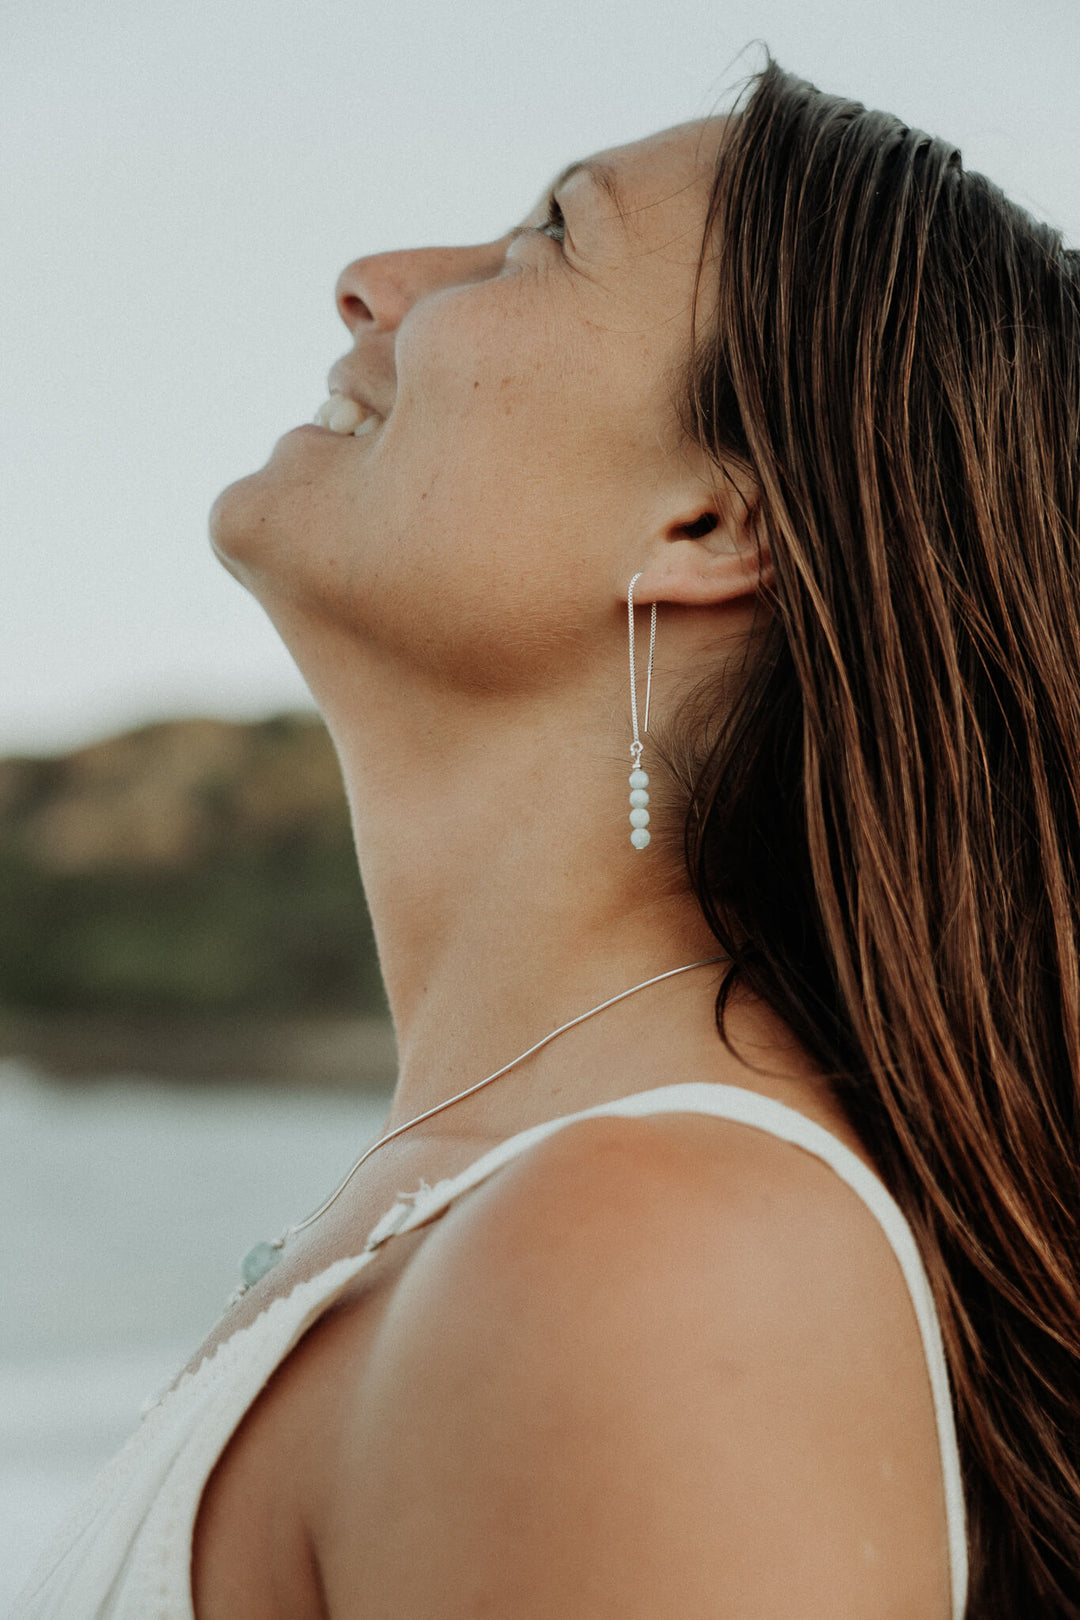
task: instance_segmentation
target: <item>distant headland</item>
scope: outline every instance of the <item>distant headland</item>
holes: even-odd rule
[[[309,714],[282,714],[261,722],[235,723],[209,718],[158,722],[56,756],[0,758],[0,1056],[16,1056],[57,1075],[140,1074],[199,1080],[231,1077],[342,1085],[388,1085],[394,1074],[394,1048],[336,753],[321,720]]]

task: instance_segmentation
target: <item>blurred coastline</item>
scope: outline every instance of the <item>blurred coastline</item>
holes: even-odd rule
[[[321,719],[310,714],[286,714],[253,723],[196,717],[148,725],[56,756],[0,758],[0,1058],[22,1060],[56,1077],[140,1075],[187,1081],[258,1081],[337,1089],[384,1090],[394,1083],[395,1052],[337,759]]]
[[[184,1083],[261,1083],[273,1086],[382,1093],[392,1088],[396,1075],[396,1047],[388,1018],[312,1016],[278,1021],[267,1015],[220,1015],[205,1017],[26,1011],[0,1010],[0,1060],[22,1061],[47,1076],[74,1082],[99,1078],[148,1077]]]

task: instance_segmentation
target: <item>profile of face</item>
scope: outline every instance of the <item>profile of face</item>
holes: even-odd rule
[[[482,245],[380,253],[348,264],[337,283],[337,304],[353,345],[330,373],[330,387],[378,413],[379,425],[359,436],[312,424],[285,434],[262,469],[225,489],[210,515],[213,544],[221,560],[262,602],[318,694],[320,658],[341,656],[342,646],[405,677],[465,689],[515,689],[546,683],[611,626],[631,574],[711,507],[713,483],[706,459],[680,429],[675,396],[689,352],[692,306],[721,118],[687,123],[573,165],[521,225]]]

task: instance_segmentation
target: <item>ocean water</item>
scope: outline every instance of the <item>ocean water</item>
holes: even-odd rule
[[[259,1238],[270,1237],[311,1210],[382,1128],[390,1097],[287,1091],[249,1086],[185,1087],[138,1079],[53,1083],[17,1063],[0,1062],[0,1616],[4,1615],[41,1546],[96,1472],[136,1425],[143,1400],[167,1382],[216,1320],[238,1278],[238,1258]]]

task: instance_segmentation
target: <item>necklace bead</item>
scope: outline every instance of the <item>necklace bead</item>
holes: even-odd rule
[[[241,1275],[244,1283],[250,1288],[278,1263],[281,1257],[282,1246],[265,1241],[259,1241],[249,1250],[241,1262]]]

